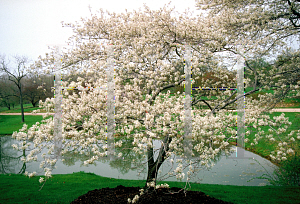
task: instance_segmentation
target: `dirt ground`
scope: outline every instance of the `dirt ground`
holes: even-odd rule
[[[200,191],[190,191],[184,192],[183,189],[173,187],[169,189],[158,189],[150,193],[146,193],[142,195],[136,203],[139,204],[199,204],[229,204],[231,203],[211,197]],[[141,189],[138,187],[125,187],[120,185],[115,188],[107,188],[97,189],[90,191],[74,200],[71,204],[128,204],[128,197],[132,200],[134,196],[140,193],[139,190]],[[223,192],[226,193],[226,191]]]

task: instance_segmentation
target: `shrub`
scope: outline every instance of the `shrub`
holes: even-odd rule
[[[261,179],[266,179],[274,186],[300,186],[300,157],[298,156],[296,151],[295,155],[290,157],[286,160],[281,162],[281,166],[277,169],[275,169],[273,173],[273,177],[268,173],[269,174],[264,174],[260,177],[256,177],[249,180],[248,182],[256,178]],[[266,176],[268,177],[263,177]]]

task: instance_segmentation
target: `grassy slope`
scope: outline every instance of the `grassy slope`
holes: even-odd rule
[[[11,134],[15,131],[17,131],[22,128],[23,124],[27,124],[29,128],[30,127],[37,122],[39,122],[42,120],[43,116],[39,115],[38,116],[26,115],[24,116],[25,122],[26,123],[22,123],[21,120],[21,116],[19,115],[0,115],[0,135],[4,135]]]
[[[77,173],[62,175],[55,175],[49,180],[47,182],[41,191],[38,191],[40,185],[38,181],[39,177],[30,178],[20,175],[0,175],[0,188],[1,192],[0,199],[0,203],[69,203],[81,195],[86,193],[91,190],[104,188],[107,187],[113,188],[119,185],[128,186],[138,186],[143,187],[145,181],[127,180],[108,178],[103,177],[90,173],[79,172]],[[259,187],[237,186],[223,185],[201,184],[191,184],[192,190],[198,191],[200,190],[210,196],[235,203],[296,203],[300,202],[300,187],[283,187],[263,186]],[[167,182],[172,187],[184,187],[185,183],[177,182]]]
[[[275,144],[275,143],[263,138],[263,139],[260,140],[256,146],[255,144],[255,148],[249,149],[247,148],[251,148],[250,144],[248,143],[245,144],[246,149],[247,149],[252,152],[254,152],[260,155],[265,158],[268,158],[269,160],[269,156],[272,151],[275,151],[277,146],[273,144]],[[291,130],[295,130],[295,131],[299,130],[300,117],[300,113],[287,112],[283,114],[285,114],[285,117],[289,117],[289,121],[293,123],[292,124],[287,130],[288,134]],[[258,132],[254,130],[250,135],[248,138],[249,138],[252,142],[255,137],[255,134]],[[274,113],[268,115],[273,118],[274,116],[278,116],[282,114],[281,112],[272,112]],[[269,127],[262,127],[261,129],[265,131],[266,132],[268,132]],[[297,152],[297,149],[299,152],[299,147],[293,146],[293,150],[295,147]],[[285,134],[283,134],[279,136],[282,138],[286,137],[285,136]],[[279,138],[274,135],[275,140],[279,140]],[[251,130],[250,128],[247,130]]]

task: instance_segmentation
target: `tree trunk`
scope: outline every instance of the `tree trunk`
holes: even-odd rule
[[[164,143],[161,147],[158,156],[154,162],[154,160],[153,147],[147,147],[148,161],[148,171],[147,178],[145,186],[146,189],[147,187],[147,183],[154,181],[155,185],[156,183],[158,171],[161,166],[165,160],[166,153],[169,149],[169,143],[171,142],[171,138],[169,137],[165,137],[163,143]]]
[[[20,98],[20,104],[21,108],[22,122],[24,123],[25,122],[24,118],[24,114],[23,101],[22,94],[21,85],[19,86]]]
[[[155,180],[156,181],[157,172],[156,171],[156,167],[155,169],[156,165],[155,166],[156,162],[154,162],[154,158],[153,149],[152,147],[147,147],[148,161],[148,173],[146,182],[145,187],[147,187],[147,183],[149,183],[153,181],[154,178]]]
[[[10,103],[4,100],[3,99],[3,103],[8,109],[9,111],[11,109],[10,104]]]
[[[36,107],[37,101],[35,103],[34,100],[31,100],[32,106],[35,107]]]
[[[26,163],[27,162],[23,162],[22,168],[20,169],[19,174],[24,174],[26,170],[26,166],[27,168]],[[23,158],[26,158],[26,151],[24,148],[23,152],[23,156],[22,154]]]

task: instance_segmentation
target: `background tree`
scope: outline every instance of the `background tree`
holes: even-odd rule
[[[19,94],[20,103],[21,109],[22,122],[24,122],[24,110],[23,105],[22,80],[28,73],[29,72],[27,68],[26,69],[26,65],[28,62],[27,58],[23,56],[14,56],[16,67],[13,71],[8,65],[9,63],[6,62],[5,57],[4,55],[0,56],[0,71],[4,72],[8,77],[8,81],[9,80],[15,84],[18,90]]]
[[[262,85],[262,83],[260,79],[259,78],[255,78],[255,73],[256,73],[261,70],[264,69],[264,74],[270,76],[269,73],[272,67],[270,63],[266,62],[265,59],[261,58],[254,60],[249,60],[245,62],[245,64],[247,68],[245,68],[245,76],[250,79],[252,83],[248,85],[251,87],[253,87],[256,81],[256,86],[259,87],[263,86]]]
[[[42,100],[44,101],[47,97],[51,97],[54,95],[51,91],[51,87],[53,87],[54,79],[53,81],[53,76],[49,76],[43,75],[42,74],[38,75],[30,74],[24,78],[24,88],[23,95],[24,95],[26,100],[27,100],[35,107],[37,106],[39,101]]]
[[[272,66],[273,69],[268,73],[271,75],[270,80],[267,80],[263,83],[269,87],[274,87],[274,97],[277,99],[273,101],[273,107],[277,103],[281,102],[284,98],[293,98],[295,99],[300,97],[299,89],[300,83],[300,51],[287,50],[277,57]]]
[[[45,100],[44,94],[45,96],[45,94],[43,90],[39,89],[39,85],[33,82],[29,83],[31,84],[26,84],[24,85],[25,91],[24,90],[23,94],[27,100],[31,103],[33,107],[35,107],[37,106],[39,101],[41,100]]]
[[[9,111],[12,108],[10,107],[14,108],[15,104],[17,104],[18,103],[17,98],[18,100],[17,91],[15,85],[14,86],[13,82],[9,81],[7,76],[6,75],[2,75],[0,78],[0,88],[1,86],[0,93],[0,105],[8,108]]]

